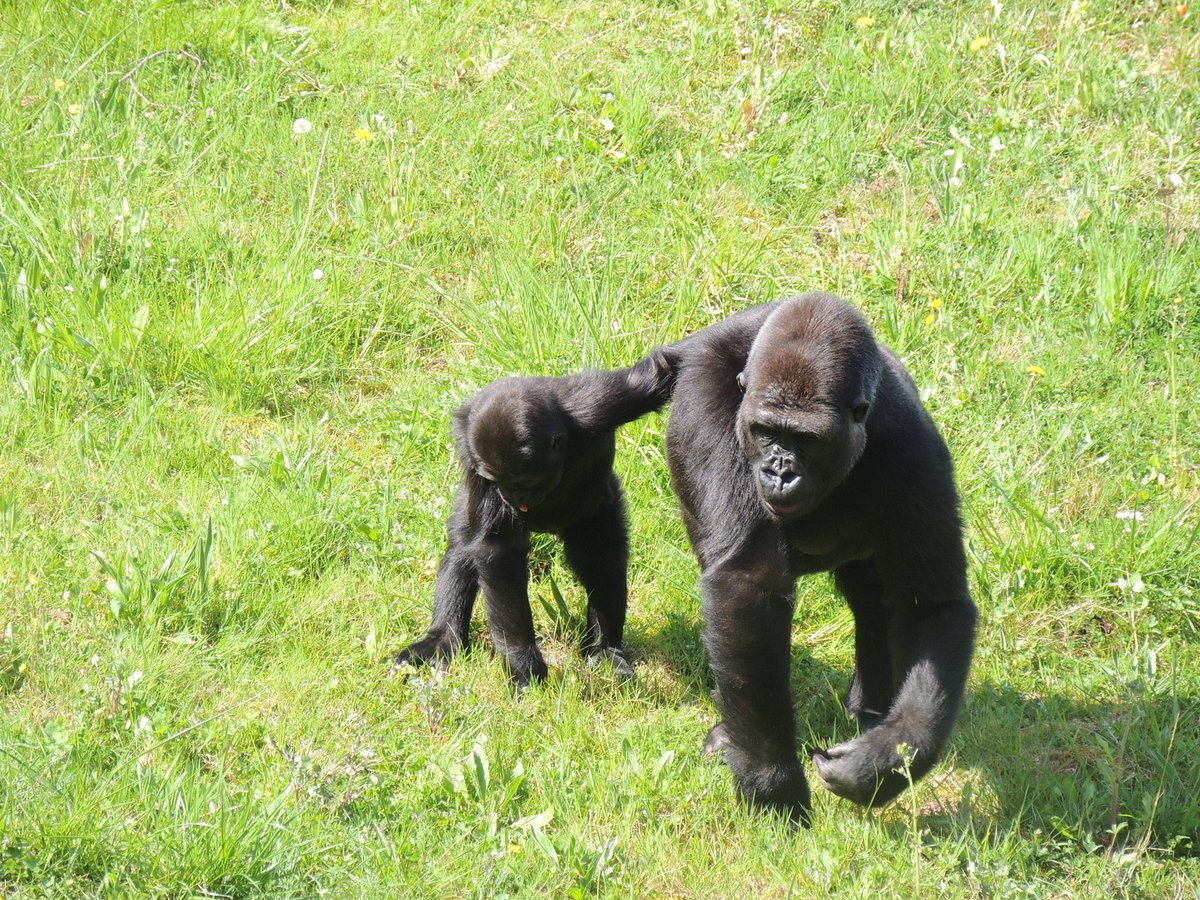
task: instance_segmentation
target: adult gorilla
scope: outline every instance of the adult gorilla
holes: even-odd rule
[[[826,788],[861,805],[880,805],[896,797],[908,783],[901,754],[909,755],[911,777],[923,776],[936,761],[958,712],[972,655],[977,612],[969,597],[957,497],[950,455],[897,356],[876,341],[860,312],[831,294],[813,293],[746,310],[664,349],[677,375],[667,436],[670,471],[689,536],[700,563],[706,637],[723,720],[706,737],[705,750],[723,750],[742,796],[753,805],[783,810],[795,821],[807,822],[811,796],[797,754],[788,665],[795,582],[799,575],[829,570],[854,613],[856,666],[846,705],[861,727],[858,738],[811,754],[819,779]]]

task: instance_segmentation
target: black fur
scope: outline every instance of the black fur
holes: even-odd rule
[[[662,406],[669,391],[670,370],[661,356],[653,355],[632,368],[556,377],[512,377],[493,382],[468,399],[454,414],[453,429],[463,476],[448,524],[448,546],[437,573],[431,626],[425,635],[398,654],[396,665],[430,663],[443,667],[468,640],[468,627],[476,594],[482,586],[494,648],[505,658],[514,681],[522,685],[547,674],[547,667],[537,646],[527,589],[530,532],[554,533],[562,539],[567,561],[585,589],[588,598],[586,651],[592,658],[609,657],[619,674],[633,675],[621,649],[627,602],[626,579],[628,545],[623,494],[613,466],[616,428]]]
[[[666,442],[671,473],[691,543],[699,559],[707,641],[723,720],[708,734],[706,750],[723,750],[742,796],[752,804],[783,810],[795,821],[807,822],[811,796],[797,754],[788,665],[795,582],[800,575],[830,570],[854,614],[856,666],[846,705],[861,725],[857,739],[811,754],[819,779],[830,791],[863,805],[883,805],[908,784],[898,746],[907,745],[914,780],[927,772],[937,759],[958,712],[972,655],[977,612],[970,599],[951,456],[898,357],[875,340],[861,313],[832,294],[812,293],[741,312],[660,351],[671,361],[676,379]]]

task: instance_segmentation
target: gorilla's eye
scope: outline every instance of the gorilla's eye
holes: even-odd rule
[[[750,428],[750,433],[753,440],[759,445],[763,447],[768,447],[778,442],[778,435],[773,429],[765,425],[759,424],[753,424]]]

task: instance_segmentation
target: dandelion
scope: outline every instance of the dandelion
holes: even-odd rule
[[[60,78],[56,78],[53,83],[53,88],[55,92],[61,94],[65,89],[67,85],[66,81]]]
[[[358,127],[352,130],[353,139],[357,142],[362,143],[367,143],[373,141],[375,137],[374,133],[368,129],[363,127]]]
[[[1037,377],[1041,377],[1045,375],[1045,370],[1041,367],[1035,364],[1031,364],[1026,367],[1026,372]]]
[[[986,36],[981,36],[972,40],[969,45],[969,48],[972,53],[976,53],[984,49],[990,45],[990,38]]]
[[[943,303],[942,299],[939,297],[931,300],[929,305],[932,310],[941,310]]]
[[[867,15],[859,16],[855,21],[855,25],[861,29],[871,29],[875,24],[875,20],[873,16]]]
[[[313,270],[312,275],[313,280],[318,281],[324,279],[326,274],[323,269],[318,268]]]
[[[292,124],[292,133],[298,135],[308,134],[312,129],[312,125],[310,121],[305,118],[296,118]]]

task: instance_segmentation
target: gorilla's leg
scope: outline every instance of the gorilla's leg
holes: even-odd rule
[[[627,579],[628,543],[623,504],[619,496],[616,501],[603,507],[593,516],[572,526],[562,534],[565,556],[570,567],[585,590],[588,599],[587,614],[588,628],[584,643],[585,652],[592,658],[609,658],[618,674],[632,678],[633,671],[622,652],[623,634],[627,605]]]
[[[437,573],[431,625],[424,636],[400,652],[395,661],[396,666],[430,664],[444,670],[452,656],[467,645],[469,623],[478,587],[478,574],[470,552],[460,545],[453,542],[440,562]]]
[[[513,681],[522,686],[535,679],[544,679],[547,674],[547,666],[537,646],[528,596],[528,538],[518,542],[489,536],[479,540],[476,557],[487,610],[489,628],[496,651],[506,660]]]
[[[891,707],[894,695],[888,612],[883,603],[883,587],[872,561],[859,561],[846,564],[835,571],[835,582],[851,608],[855,623],[855,670],[846,704],[848,712],[856,718],[862,731],[866,731],[881,721]]]
[[[953,724],[961,702],[972,652],[977,611],[964,594],[964,601],[919,602],[893,611],[891,638],[893,661],[903,676],[902,685],[887,715],[878,725],[853,740],[813,754],[812,759],[824,787],[861,805],[882,806],[900,793],[913,780],[925,775],[937,760]],[[901,749],[910,762],[906,774]]]
[[[733,771],[740,794],[751,805],[783,811],[792,821],[808,825],[810,793],[796,755],[794,716],[789,684],[791,623],[793,606],[791,591],[780,590],[780,585],[765,586],[750,572],[716,569],[704,574],[701,580],[707,643],[723,721],[713,728],[706,739],[705,751],[724,750],[725,760]]]

